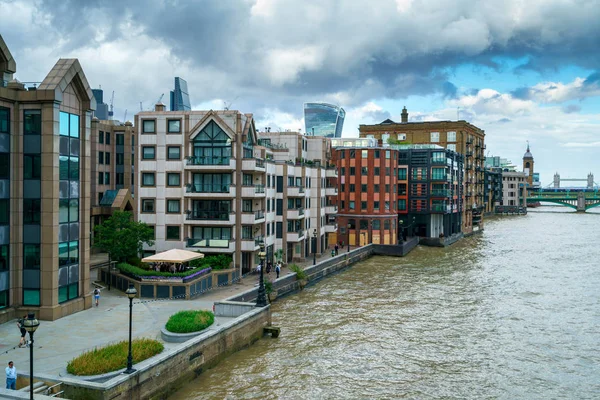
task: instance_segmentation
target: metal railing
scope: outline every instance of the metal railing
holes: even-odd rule
[[[225,221],[229,220],[230,213],[226,211],[215,211],[195,210],[191,210],[187,215],[186,220],[216,220]]]
[[[255,188],[255,193],[265,193],[265,185],[256,185],[254,186]]]
[[[451,191],[448,189],[432,189],[431,192],[431,196],[440,197],[448,197],[451,195]]]
[[[229,165],[231,157],[214,157],[202,156],[198,157],[196,156],[186,157],[186,165]]]
[[[193,238],[186,238],[187,247],[196,247],[217,248],[228,248],[230,243],[230,239],[215,239]]]
[[[263,210],[259,210],[255,212],[255,219],[263,219],[265,218],[265,214]]]
[[[230,184],[186,184],[186,192],[191,193],[229,193],[230,189]]]

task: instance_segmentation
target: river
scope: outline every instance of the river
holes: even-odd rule
[[[484,399],[598,399],[600,393],[600,213],[578,214],[554,207],[541,207],[522,217],[488,218],[483,234],[469,237],[447,248],[418,247],[405,258],[373,257],[343,272],[273,304],[273,323],[283,329],[278,339],[267,338],[229,357],[173,395],[169,399]]]

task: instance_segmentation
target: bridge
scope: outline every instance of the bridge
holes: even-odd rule
[[[535,204],[541,202],[546,202],[558,204],[573,208],[579,212],[584,212],[595,207],[600,206],[600,193],[598,192],[598,188],[590,189],[583,189],[585,188],[571,190],[559,189],[550,189],[547,188],[529,192],[527,199],[527,204]]]

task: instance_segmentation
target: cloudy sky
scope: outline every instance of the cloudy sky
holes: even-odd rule
[[[17,78],[22,81],[41,81],[58,58],[79,58],[92,87],[103,87],[106,99],[115,90],[115,118],[130,118],[142,108],[147,110],[164,93],[163,103],[167,104],[174,75],[187,79],[193,109],[222,109],[225,104],[240,111],[254,113],[258,128],[303,129],[302,106],[305,101],[325,101],[341,105],[348,112],[343,136],[358,136],[358,124],[378,123],[388,117],[399,121],[401,109],[406,104],[412,121],[464,119],[485,130],[488,153],[512,159],[519,166],[528,140],[544,185],[549,184],[556,170],[564,177],[585,177],[591,170],[600,184],[600,0],[189,0],[0,0],[0,31],[17,62]]]

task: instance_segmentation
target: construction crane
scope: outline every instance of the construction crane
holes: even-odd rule
[[[114,115],[113,111],[114,95],[115,93],[113,89],[110,103],[110,110],[108,114],[109,118],[109,120],[112,120],[113,115]]]
[[[123,122],[126,122],[127,120],[127,114],[128,110],[126,108],[125,110]]]
[[[164,92],[163,95],[162,93],[156,102],[156,104],[160,103],[163,97],[164,97]]]

